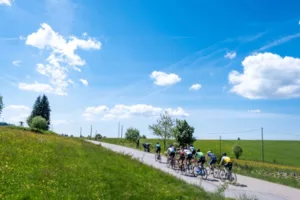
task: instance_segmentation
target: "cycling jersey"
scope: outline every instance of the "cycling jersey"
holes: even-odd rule
[[[156,144],[156,148],[160,148],[160,144]]]
[[[173,147],[169,147],[168,150],[169,153],[175,153],[175,148]]]
[[[225,162],[223,163],[227,164],[232,162],[231,161],[230,157],[226,156],[223,156],[221,160],[221,163]]]
[[[216,156],[212,153],[210,153],[212,152],[208,153],[208,157],[209,156],[211,160],[216,160]]]
[[[204,154],[201,152],[196,152],[196,157],[199,158],[204,157]]]
[[[192,153],[195,149],[193,146],[190,146],[190,150]]]
[[[185,148],[184,153],[187,155],[193,154],[192,153],[190,150],[186,149]]]

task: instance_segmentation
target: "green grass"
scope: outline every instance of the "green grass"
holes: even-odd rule
[[[300,152],[300,141],[265,141],[265,163],[261,162],[261,141],[249,141],[245,140],[235,141],[230,141],[226,140],[222,142],[222,152],[226,151],[230,157],[235,157],[232,153],[232,148],[234,144],[240,144],[244,152],[240,160],[234,160],[234,172],[244,175],[253,177],[298,188],[300,188],[300,154],[296,152]],[[194,146],[204,152],[211,150],[220,158],[220,142],[215,140],[202,140],[194,142]],[[110,143],[117,144],[129,147],[136,148],[136,144],[128,142],[124,139],[112,138],[105,138],[101,141]],[[142,143],[146,142],[151,143],[153,147],[158,140],[159,139],[148,139],[140,141],[140,150],[143,150]],[[173,143],[173,140],[169,140],[167,144]]]
[[[207,193],[198,187],[187,184],[171,176],[143,164],[127,155],[121,155],[96,145],[88,143],[78,138],[69,138],[48,134],[37,134],[24,129],[5,127],[0,127],[0,199],[111,199],[220,199],[224,199],[218,195]]]
[[[264,141],[264,154],[265,162],[290,166],[300,167],[300,154],[295,152],[300,152],[300,141]],[[232,153],[232,148],[234,144],[239,144],[243,149],[244,153],[240,159],[243,160],[262,161],[262,152],[261,141],[249,140],[223,140],[221,143],[221,152],[227,152],[228,156],[235,157]],[[220,141],[216,140],[198,140],[194,143],[194,147],[202,149],[200,150],[206,153],[209,149],[216,153],[216,155],[220,155]],[[106,138],[102,140],[109,143],[120,144],[127,146],[134,147],[135,149],[135,144],[131,143],[121,139],[113,138]],[[161,145],[163,142],[157,139],[146,139],[140,141],[140,144],[147,142],[151,143],[153,148],[157,141],[160,141]],[[167,144],[175,142],[174,140],[169,140]]]

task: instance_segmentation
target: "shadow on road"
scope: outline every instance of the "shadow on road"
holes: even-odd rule
[[[248,186],[243,184],[237,183],[236,184],[232,184],[233,186],[240,187],[244,188]]]

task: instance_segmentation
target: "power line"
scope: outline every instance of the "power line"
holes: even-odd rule
[[[236,132],[234,132],[228,133],[230,132],[226,133],[220,133],[222,132],[214,133],[207,133],[210,134],[216,134],[220,135],[227,134],[236,134],[247,133],[261,130],[259,129],[252,129],[248,130]]]

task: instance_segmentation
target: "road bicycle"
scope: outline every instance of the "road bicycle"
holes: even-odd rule
[[[213,175],[214,178],[219,178],[219,170],[213,165],[210,167],[208,163],[207,170],[208,175]]]
[[[157,163],[157,160],[160,164],[161,162],[161,157],[160,153],[155,152],[155,160]]]
[[[175,169],[176,162],[175,157],[171,157],[173,158],[168,157],[167,163],[167,167],[170,168],[170,167],[174,169]]]
[[[235,184],[237,183],[237,178],[236,174],[231,171],[233,170],[228,170],[224,167],[221,167],[219,171],[219,178],[220,178],[222,182],[224,182],[228,180],[230,183]]]
[[[200,167],[198,162],[197,165],[194,166],[193,170],[194,176],[201,176],[202,179],[206,180],[208,176],[208,173],[205,167],[203,166],[205,165],[200,165]]]

